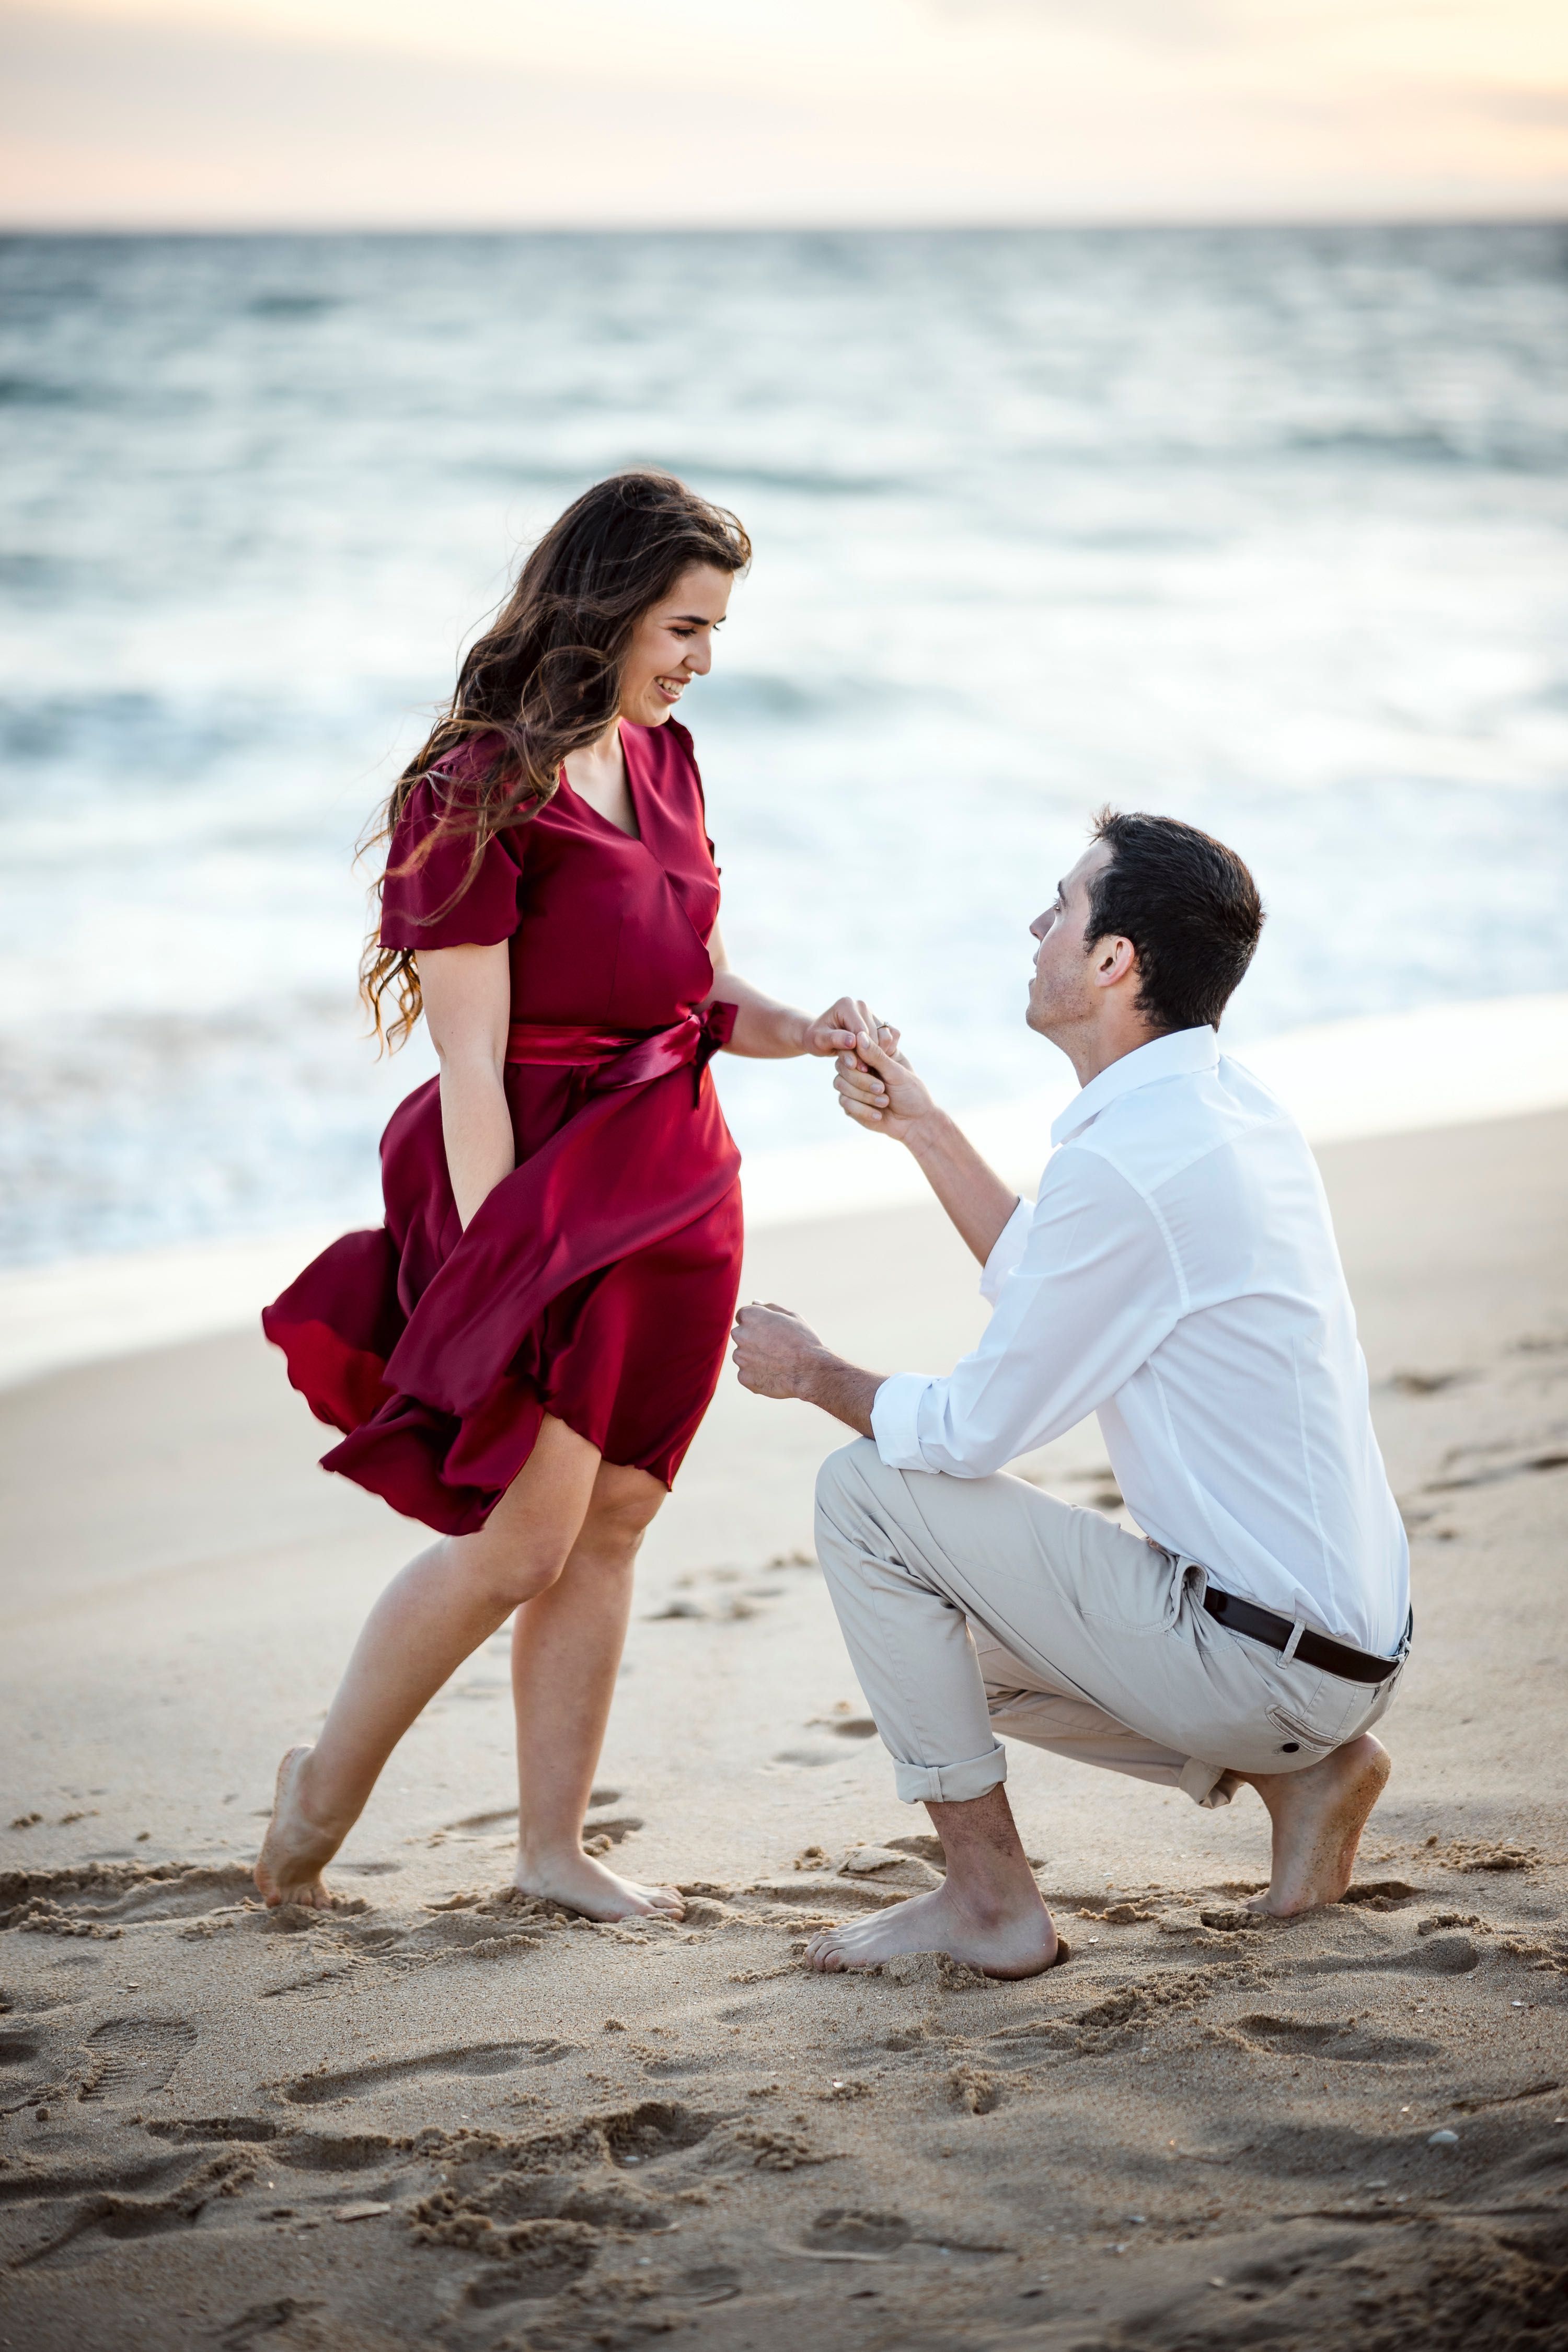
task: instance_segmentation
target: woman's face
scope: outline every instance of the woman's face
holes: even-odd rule
[[[624,667],[619,716],[637,725],[656,726],[667,721],[690,678],[707,674],[711,666],[713,633],[724,620],[733,577],[713,566],[697,565],[681,574],[668,595],[642,614],[636,625]]]

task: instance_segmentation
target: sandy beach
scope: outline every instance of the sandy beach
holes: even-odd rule
[[[279,1750],[318,1723],[363,1609],[418,1533],[314,1464],[325,1441],[258,1336],[240,1332],[54,1373],[0,1396],[6,1497],[0,1979],[0,2342],[32,2352],[130,2346],[343,2352],[376,2347],[627,2347],[671,2334],[697,2347],[1541,2347],[1568,2345],[1568,1772],[1561,1742],[1568,1621],[1562,1570],[1568,1470],[1568,1112],[1322,1147],[1390,1472],[1413,1536],[1417,1644],[1385,1735],[1395,1767],[1345,1903],[1298,1923],[1258,1922],[1242,1906],[1266,1876],[1265,1815],[1250,1794],[1225,1811],[1015,1748],[1010,1787],[1029,1853],[1074,1956],[1041,1979],[994,1985],[925,1958],[872,1978],[814,1978],[798,1958],[806,1927],[930,1885],[942,1860],[923,1814],[898,1804],[811,1555],[811,1478],[836,1430],[816,1412],[722,1389],[644,1556],[639,1600],[591,1826],[647,1875],[683,1885],[686,1923],[599,1927],[508,1896],[511,1738],[503,1639],[468,1664],[407,1738],[333,1874],[336,1912],[262,1911],[247,1878]],[[981,1325],[972,1265],[934,1209],[913,1205],[759,1233],[742,1293],[792,1303],[853,1358],[882,1369],[944,1369]],[[1018,1466],[1071,1500],[1118,1507],[1092,1423]]]

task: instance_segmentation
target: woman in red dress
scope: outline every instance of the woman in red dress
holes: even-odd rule
[[[720,894],[690,738],[671,715],[687,683],[710,667],[712,639],[751,549],[739,523],[667,476],[634,472],[603,482],[574,504],[531,553],[500,618],[465,658],[451,708],[392,793],[379,940],[367,950],[365,985],[378,1024],[390,992],[395,1045],[424,1011],[441,1071],[399,1107],[382,1141],[385,1226],[347,1235],[309,1267],[262,1318],[313,1412],[345,1433],[324,1462],[438,1532],[372,1610],[316,1745],[286,1754],[255,1880],[268,1903],[328,1904],[321,1873],[362,1811],[394,1746],[456,1668],[515,1612],[512,1654],[520,1776],[518,1885],[600,1919],[683,1908],[677,1892],[625,1880],[583,1853],[582,1828],[624,1642],[636,1552],[712,1397],[733,1315],[742,1240],[738,1159],[705,1065],[717,1048],[756,1056],[831,1055],[852,1045],[866,1009],[846,998],[817,1021],[771,1001],[728,969],[716,924]]]

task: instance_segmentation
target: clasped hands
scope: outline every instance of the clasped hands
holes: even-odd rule
[[[844,1112],[857,1123],[907,1143],[916,1122],[935,1110],[931,1097],[899,1050],[900,1033],[871,1012],[865,1001],[845,996],[805,1030],[802,1050],[809,1055],[837,1057],[834,1082]]]

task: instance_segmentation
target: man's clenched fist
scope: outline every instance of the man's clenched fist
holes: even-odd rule
[[[773,1398],[795,1398],[807,1395],[810,1370],[825,1353],[817,1335],[795,1313],[774,1304],[752,1303],[741,1309],[735,1322],[733,1359],[741,1384],[757,1394]]]

